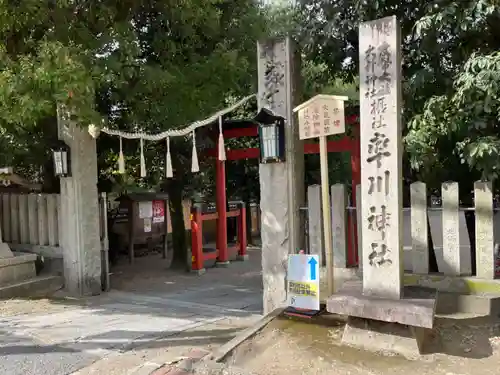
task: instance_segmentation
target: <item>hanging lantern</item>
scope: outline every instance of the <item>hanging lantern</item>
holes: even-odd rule
[[[276,114],[271,110],[266,108],[262,108],[254,119],[259,124],[258,131],[259,135],[260,153],[261,163],[268,163],[283,162],[285,159],[285,120],[283,117]]]
[[[53,157],[54,173],[56,177],[71,177],[70,158],[70,149],[68,145],[61,140],[56,146],[52,148]]]
[[[259,129],[260,153],[261,163],[269,163],[282,162],[285,160],[285,156],[284,149],[285,151],[284,124],[284,119],[281,118],[272,123],[266,124],[260,124]]]

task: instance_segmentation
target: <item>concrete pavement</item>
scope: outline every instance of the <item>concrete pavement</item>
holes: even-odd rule
[[[183,285],[158,290],[134,291],[114,290],[104,295],[78,300],[52,300],[45,311],[30,311],[38,301],[24,301],[26,313],[0,318],[0,374],[19,375],[52,375],[145,374],[148,366],[152,368],[182,355],[188,349],[194,347],[211,349],[228,341],[242,329],[250,325],[262,316],[262,292],[259,283],[235,284],[227,277],[223,279],[217,276],[222,270],[218,270],[206,278],[193,276]],[[238,275],[238,267],[250,266],[235,264],[227,275]]]

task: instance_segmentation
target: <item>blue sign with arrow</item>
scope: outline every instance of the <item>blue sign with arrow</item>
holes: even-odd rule
[[[288,258],[287,281],[287,297],[290,307],[295,309],[299,308],[303,310],[320,310],[319,294],[320,290],[319,279],[320,279],[319,264],[319,256],[311,254],[291,254]]]
[[[311,281],[315,281],[317,277],[316,273],[317,259],[316,261],[315,257],[311,257],[308,263],[310,267],[310,279]]]

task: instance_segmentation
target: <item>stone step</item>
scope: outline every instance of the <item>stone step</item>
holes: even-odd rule
[[[20,297],[44,297],[52,294],[63,287],[64,283],[64,280],[62,276],[46,275],[39,276],[20,282],[0,286],[0,299],[6,299]]]
[[[18,283],[32,278],[36,276],[36,271],[35,262],[37,258],[37,254],[32,254],[16,252],[13,252],[13,256],[0,259],[0,285],[6,285],[14,283]]]
[[[475,295],[469,295],[447,292],[439,292],[437,301],[436,314],[441,315],[452,315],[457,313],[472,314],[476,314],[482,316],[500,316],[500,297]]]

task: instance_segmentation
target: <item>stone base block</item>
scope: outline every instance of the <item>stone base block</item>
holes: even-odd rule
[[[216,262],[216,267],[220,267],[225,268],[229,267],[230,263],[231,262],[228,261],[224,262]]]
[[[35,262],[37,258],[37,254],[17,253],[13,257],[0,259],[0,285],[5,285],[19,282],[27,280],[36,276],[36,271]]]
[[[202,275],[206,273],[206,269],[204,268],[197,270],[191,270],[191,274],[192,273],[199,275]]]
[[[367,319],[353,317],[349,317],[343,333],[342,340],[343,344],[375,352],[387,352],[399,354],[408,357],[416,357],[425,352],[425,345],[429,337],[432,330],[426,328],[416,327],[395,323],[390,323]]]
[[[381,321],[431,329],[433,328],[436,303],[436,292],[419,288],[405,287],[404,292],[404,298],[398,300],[381,298],[372,296],[365,296],[362,292],[362,286],[360,282],[346,282],[340,291],[327,299],[327,311],[331,313]]]
[[[40,276],[32,278],[16,283],[5,285],[0,285],[0,299],[19,298],[23,298],[27,297],[36,298],[50,296],[57,291],[63,289],[64,277],[48,275],[49,276]]]
[[[249,254],[244,254],[246,255],[238,255],[237,258],[238,261],[245,261],[249,260]]]
[[[13,257],[14,255],[10,248],[8,244],[3,242],[0,242],[0,259],[9,258]]]

